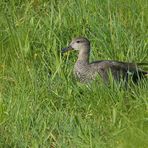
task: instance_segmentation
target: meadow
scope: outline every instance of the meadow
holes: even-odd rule
[[[34,148],[41,147],[49,147],[54,148],[59,147],[66,148],[66,147],[75,148],[148,148],[148,77],[137,85],[133,85],[127,90],[112,83],[107,87],[100,81],[95,81],[89,85],[80,83],[75,80],[73,76],[73,66],[77,57],[77,52],[70,52],[61,56],[61,49],[67,45],[73,37],[84,36],[90,39],[91,43],[91,56],[90,61],[102,59],[110,59],[132,62],[148,62],[148,0],[50,0],[28,0],[1,0],[0,3],[0,148],[15,147],[21,148],[30,147]]]

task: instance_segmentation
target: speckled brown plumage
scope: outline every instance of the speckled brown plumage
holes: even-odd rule
[[[137,83],[139,79],[143,78],[143,76],[148,74],[148,72],[143,71],[138,68],[136,64],[123,62],[116,61],[110,60],[105,60],[97,61],[90,63],[89,62],[90,44],[89,40],[86,38],[82,37],[78,37],[78,38],[73,39],[69,46],[68,47],[63,49],[63,52],[74,49],[79,51],[78,58],[75,64],[74,69],[74,74],[77,79],[81,82],[88,82],[95,79],[97,76],[98,75],[106,82],[108,82],[109,78],[109,73],[111,73],[114,79],[119,81],[122,79],[128,81],[128,78],[130,75],[133,81],[133,82]]]

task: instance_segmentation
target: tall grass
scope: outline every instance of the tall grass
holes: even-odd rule
[[[118,1],[114,0],[62,0],[38,1],[40,0],[24,1],[16,0],[6,1],[2,0],[0,3],[0,147],[89,147],[93,147],[146,148],[148,147],[148,86],[147,79],[143,80],[139,85],[133,86],[128,92],[117,86],[106,87],[100,81],[96,81],[89,85],[81,84],[74,79],[72,73],[73,66],[76,59],[76,53],[72,53],[61,56],[61,48],[67,45],[72,38],[78,36],[87,36],[91,41],[92,50],[91,55],[91,61],[97,59],[112,59],[133,62],[147,62],[148,52],[147,36],[148,14],[147,16],[148,2],[145,0],[122,0]]]

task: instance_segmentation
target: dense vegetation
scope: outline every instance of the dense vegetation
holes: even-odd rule
[[[2,0],[0,3],[0,147],[64,147],[89,147],[93,148],[96,147],[106,148],[110,147],[127,148],[148,148],[148,79],[143,80],[139,85],[132,85],[128,91],[117,85],[112,84],[107,87],[100,81],[96,81],[90,85],[80,84],[73,78],[72,71],[77,53],[74,52],[69,54],[61,55],[61,48],[66,46],[73,37],[81,36],[85,36],[89,38],[92,44],[91,61],[97,59],[112,59],[133,62],[147,62],[148,54],[148,29],[148,16],[147,12],[148,8],[148,1],[144,0],[49,0],[45,0],[41,1],[37,0],[28,1],[14,0]]]

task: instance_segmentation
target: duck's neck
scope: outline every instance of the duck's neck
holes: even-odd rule
[[[77,62],[82,61],[80,62],[84,62],[88,64],[89,62],[89,55],[90,51],[89,53],[90,49],[81,49],[79,52]]]

